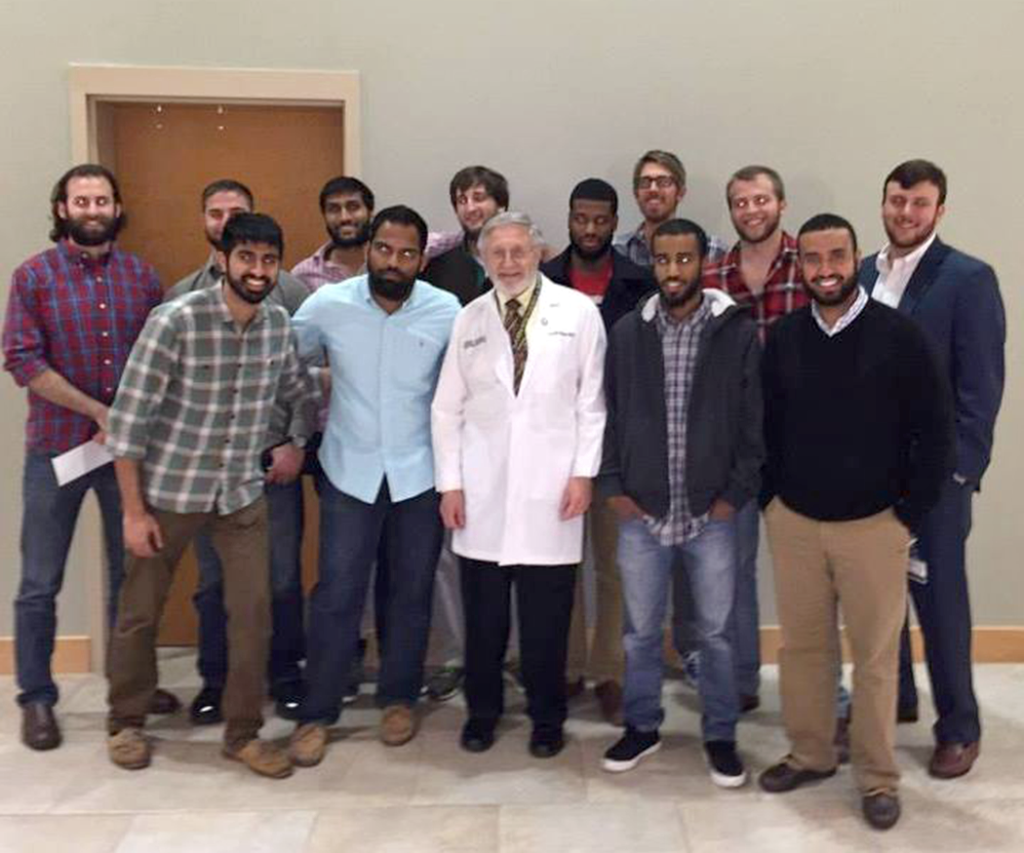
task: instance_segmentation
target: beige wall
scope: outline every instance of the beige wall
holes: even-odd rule
[[[349,3],[327,0],[300,3],[127,0],[93,2],[4,0],[0,58],[4,139],[0,150],[4,227],[0,232],[0,298],[12,267],[45,245],[47,196],[54,178],[70,164],[67,91],[68,63],[359,70],[363,81],[363,173],[383,204],[402,201],[418,206],[435,228],[453,226],[445,189],[451,172],[472,161],[501,169],[511,180],[514,205],[535,213],[555,244],[564,242],[564,201],[576,180],[591,175],[608,178],[624,193],[623,226],[636,219],[627,184],[632,161],[643,148],[666,147],[680,152],[692,177],[684,211],[724,237],[731,237],[721,189],[731,169],[756,160],[776,166],[788,180],[790,227],[824,208],[844,214],[858,226],[866,249],[881,243],[878,209],[881,178],[896,161],[927,155],[945,167],[952,183],[943,237],[994,264],[1000,274],[1010,323],[1009,378],[992,469],[976,505],[971,571],[976,618],[981,624],[1024,624],[1024,527],[1019,483],[1024,479],[1024,455],[1014,439],[1024,429],[1024,384],[1016,319],[1022,309],[1018,158],[1024,150],[1024,115],[1018,94],[1024,70],[1018,36],[1024,26],[1024,5],[1014,0],[907,0],[898,4],[881,0],[701,0],[627,3],[620,0],[524,0],[509,4],[434,2]],[[0,601],[11,601],[17,580],[23,395],[6,376],[0,383],[0,437],[10,449],[0,462]],[[96,562],[96,536],[90,532],[74,554],[61,604],[61,633],[82,633],[89,627],[81,574]],[[0,607],[0,636],[11,632],[10,608]],[[774,621],[768,577],[764,575],[766,621]]]

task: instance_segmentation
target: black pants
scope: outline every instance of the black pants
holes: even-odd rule
[[[535,729],[560,729],[566,717],[565,675],[569,629],[573,605],[577,566],[499,566],[493,563],[463,558],[459,561],[466,629],[465,678],[464,690],[470,718],[495,725],[503,712],[503,667],[510,626],[510,589],[515,586],[519,625],[521,669],[528,702],[527,711]]]

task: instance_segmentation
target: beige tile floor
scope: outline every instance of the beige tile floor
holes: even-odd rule
[[[0,678],[0,853],[165,853],[211,853],[369,851],[376,853],[623,853],[820,851],[1024,852],[1024,665],[985,665],[976,670],[986,729],[983,756],[969,777],[951,782],[932,781],[923,769],[930,750],[929,720],[899,728],[899,759],[904,772],[904,820],[890,833],[871,832],[861,820],[848,769],[821,786],[783,796],[764,795],[753,783],[738,791],[717,790],[708,780],[700,752],[696,696],[677,680],[666,683],[665,748],[635,771],[615,776],[601,771],[598,759],[616,734],[600,720],[592,697],[572,704],[568,747],[557,759],[542,762],[528,757],[521,696],[510,691],[510,710],[494,750],[483,756],[466,755],[456,744],[464,712],[459,701],[428,707],[420,736],[403,748],[389,749],[375,740],[376,711],[368,694],[346,714],[325,763],[280,782],[259,779],[218,755],[219,729],[192,729],[183,717],[155,721],[151,727],[157,746],[153,767],[138,773],[123,772],[106,762],[103,737],[104,683],[98,676],[62,677],[64,747],[51,753],[33,753],[20,746],[12,678]],[[742,722],[739,741],[750,768],[757,771],[784,753],[774,667],[764,668],[763,707]],[[189,702],[198,684],[190,655],[171,651],[162,660],[162,682]],[[271,716],[265,733],[284,738],[291,726]]]

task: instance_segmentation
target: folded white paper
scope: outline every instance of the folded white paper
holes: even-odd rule
[[[95,469],[113,461],[113,457],[104,445],[90,439],[84,443],[54,458],[52,462],[58,484],[62,486],[77,479]]]

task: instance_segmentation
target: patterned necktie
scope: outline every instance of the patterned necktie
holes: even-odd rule
[[[505,308],[504,325],[509,335],[512,350],[514,371],[514,392],[518,394],[525,367],[527,356],[527,343],[525,331],[526,324],[520,310],[521,305],[517,299],[513,298],[506,302]]]

